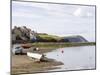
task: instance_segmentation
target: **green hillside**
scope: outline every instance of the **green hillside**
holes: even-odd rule
[[[56,40],[54,41],[58,41],[62,38],[61,37],[53,35],[43,34],[38,34],[38,36],[42,39],[49,41]]]

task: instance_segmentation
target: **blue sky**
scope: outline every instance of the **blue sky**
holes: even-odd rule
[[[95,7],[93,6],[88,6],[72,5],[66,5],[54,4],[40,3],[24,2],[17,2],[13,1],[12,4],[12,27],[17,26],[26,26],[38,32],[46,33],[54,35],[64,36],[75,35],[80,35],[84,36],[87,40],[91,41],[95,41]]]

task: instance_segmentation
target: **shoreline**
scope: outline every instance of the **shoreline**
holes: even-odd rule
[[[55,42],[57,43],[51,42],[36,42],[38,43],[33,43],[19,44],[13,44],[12,47],[18,45],[20,46],[23,45],[31,47],[29,48],[24,49],[24,53],[26,54],[28,52],[33,52],[34,49],[35,48],[37,47],[39,50],[40,51],[34,51],[36,53],[40,53],[41,54],[53,51],[54,50],[60,48],[69,47],[73,47],[86,46],[92,46],[97,44],[95,42],[91,42],[79,43],[67,43],[61,42],[63,43],[59,43]]]
[[[13,44],[16,45],[23,45],[31,47],[26,49],[28,50],[26,51],[31,51],[32,52],[34,48],[37,48],[35,47],[39,48],[39,51],[34,51],[34,52],[39,53],[42,54],[40,53],[45,53],[50,52],[56,49],[60,48],[69,47],[73,47],[86,46],[92,46],[97,44],[95,42],[91,42],[79,43],[65,43],[63,42],[59,43],[55,42],[57,43],[51,42],[36,42],[38,43],[33,43],[19,44]]]
[[[56,66],[63,65],[63,62],[57,61],[55,60],[51,62],[33,62],[33,60],[25,55],[12,55],[12,74],[16,74],[27,73],[33,73],[44,72],[48,72],[48,70],[58,69],[61,68]],[[92,46],[96,44],[94,43],[80,43],[82,44],[78,43],[77,44],[75,43],[69,43],[71,44],[65,43],[59,43],[61,44],[57,43],[53,44],[55,43],[29,43],[26,45],[30,45],[33,46],[29,49],[28,50],[28,51],[32,51],[34,47],[38,47],[39,49],[40,50],[35,52],[37,53],[41,53],[39,54],[50,52],[58,48],[69,47],[85,46]]]
[[[63,63],[62,62],[51,59],[52,60],[54,61],[46,62],[32,62],[34,61],[25,55],[13,55],[12,58],[12,70],[11,74],[15,74],[28,73],[33,73],[44,72],[48,72],[48,70],[58,69],[61,68],[56,66],[63,65]],[[21,61],[22,60],[24,61]]]

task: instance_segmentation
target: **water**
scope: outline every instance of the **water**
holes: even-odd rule
[[[79,47],[72,47],[62,48],[55,50],[51,52],[49,52],[46,54],[48,58],[52,58],[58,61],[60,61],[64,63],[64,65],[58,66],[61,68],[59,69],[52,70],[55,71],[68,70],[72,70],[87,69],[94,69],[95,67],[95,46],[81,46]],[[64,51],[62,54],[62,49]]]

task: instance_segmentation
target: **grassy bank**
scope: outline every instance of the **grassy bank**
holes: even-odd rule
[[[80,46],[88,46],[91,45],[89,46],[94,45],[97,44],[95,42],[91,42],[79,43],[65,43],[61,42],[63,43],[59,43],[47,42],[48,43],[42,42],[39,42],[31,44],[34,46],[41,47],[49,47],[47,48],[51,47],[56,48],[67,47]]]
[[[91,42],[81,43],[59,43],[47,42],[48,43],[42,42],[36,42],[38,43],[33,43],[32,45],[33,47],[37,47],[41,50],[37,53],[44,53],[49,52],[55,49],[60,48],[67,47],[71,47],[84,46],[91,46],[97,44],[95,42]]]

